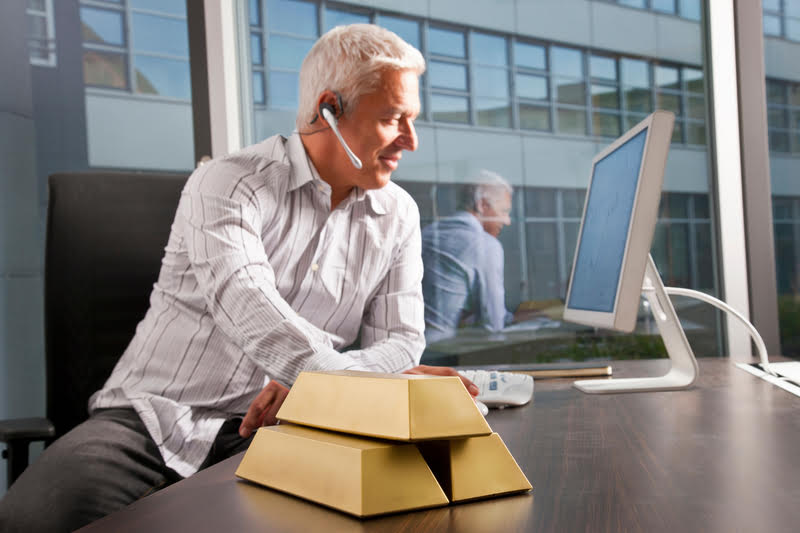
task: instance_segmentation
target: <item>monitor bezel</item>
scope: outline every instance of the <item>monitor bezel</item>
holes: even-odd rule
[[[643,280],[656,224],[667,157],[671,142],[675,117],[672,112],[659,110],[654,112],[617,139],[593,158],[580,226],[566,296],[563,318],[568,321],[592,326],[629,332],[634,329],[638,312]],[[586,211],[591,195],[592,182],[596,164],[646,128],[647,132],[624,250],[621,270],[616,290],[613,309],[609,312],[594,311],[569,307],[573,277],[583,235]]]

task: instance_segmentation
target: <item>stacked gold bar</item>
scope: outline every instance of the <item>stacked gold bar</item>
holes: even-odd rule
[[[488,425],[460,380],[454,377],[338,371],[334,372],[305,372],[299,376],[277,415],[283,424],[259,429],[235,474],[239,477],[362,517],[400,511],[445,505],[449,503],[530,490],[531,486],[500,438]]]

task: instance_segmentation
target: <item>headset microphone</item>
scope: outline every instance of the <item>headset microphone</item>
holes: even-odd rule
[[[332,105],[326,102],[322,102],[319,107],[320,114],[322,117],[330,126],[355,168],[360,170],[362,167],[362,163],[358,157],[354,154],[345,141],[339,131],[337,125],[337,120],[334,114],[334,109]]]

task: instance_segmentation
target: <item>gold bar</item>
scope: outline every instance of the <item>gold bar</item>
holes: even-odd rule
[[[382,441],[329,432],[311,428],[283,425],[260,428],[244,456],[236,472],[238,477],[285,492],[361,517],[400,511],[447,505],[448,500],[415,445]]]
[[[278,419],[298,424],[348,433],[394,440],[415,441],[491,434],[491,429],[459,378],[454,376],[442,376],[391,374],[351,371],[304,372],[299,375],[277,415]]]
[[[517,492],[524,492],[533,488],[497,433],[486,436],[418,443],[421,452],[451,502],[458,502]]]

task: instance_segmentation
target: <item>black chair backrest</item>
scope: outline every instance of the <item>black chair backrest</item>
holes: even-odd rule
[[[47,414],[59,436],[87,418],[87,399],[102,386],[133,336],[136,326],[147,310],[153,284],[157,279],[165,247],[186,175],[109,172],[55,174],[50,177],[45,263],[45,336],[47,387]]]

